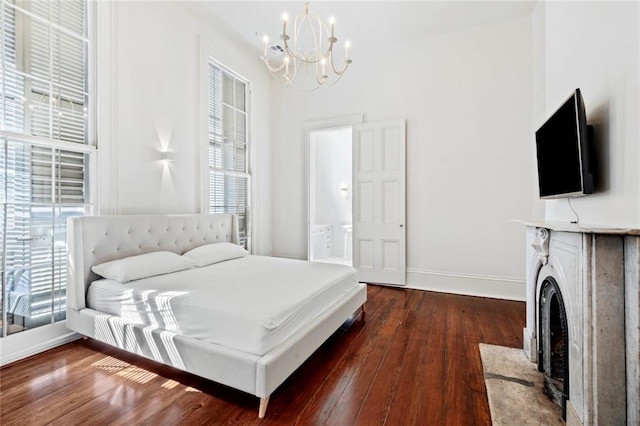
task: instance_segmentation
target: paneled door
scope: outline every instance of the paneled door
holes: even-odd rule
[[[353,179],[354,183],[353,206],[354,219],[353,240],[354,267],[359,270],[359,280],[363,282],[399,285],[405,285],[406,253],[405,198],[405,119],[362,124],[354,127],[353,138]]]

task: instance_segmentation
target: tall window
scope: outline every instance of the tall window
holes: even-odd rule
[[[65,319],[66,299],[66,219],[71,216],[89,214],[91,210],[88,176],[96,148],[89,145],[89,96],[87,83],[88,63],[87,8],[84,0],[0,0],[0,37],[0,267],[2,283],[1,328],[3,336]]]
[[[209,213],[233,213],[239,215],[240,245],[250,248],[249,193],[250,177],[248,165],[247,111],[248,83],[217,64],[209,63],[208,80],[208,138],[209,154],[208,158],[209,172]]]

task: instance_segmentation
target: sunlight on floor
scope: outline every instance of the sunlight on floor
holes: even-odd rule
[[[168,389],[172,389],[178,386],[179,384],[179,382],[172,380],[168,380],[160,386],[163,388]]]
[[[106,357],[92,364],[93,367],[113,373],[120,377],[134,381],[134,382],[143,384],[148,382],[158,376],[156,374],[111,357]]]
[[[157,377],[157,374],[135,366],[121,360],[108,356],[93,363],[92,366],[96,368],[116,375],[123,378],[133,381],[137,383],[144,384]],[[168,378],[160,387],[170,390],[175,388],[181,384],[179,382]],[[184,392],[193,392],[198,393],[202,391],[186,385]]]

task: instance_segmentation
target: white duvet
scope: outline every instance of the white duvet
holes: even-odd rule
[[[111,280],[97,280],[90,285],[87,296],[87,306],[95,310],[118,316],[130,322],[167,330],[257,355],[263,355],[276,346],[332,305],[358,285],[355,269],[347,266],[259,256],[247,256],[203,267],[122,283]]]

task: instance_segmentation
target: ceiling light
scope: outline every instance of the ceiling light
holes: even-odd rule
[[[286,12],[282,17],[282,24],[283,30],[280,36],[283,46],[277,46],[268,47],[269,39],[266,35],[263,37],[264,53],[261,58],[269,70],[276,79],[284,84],[305,90],[314,90],[323,85],[333,85],[340,79],[352,61],[350,57],[351,42],[346,41],[344,45],[344,60],[339,69],[335,66],[334,47],[338,40],[334,35],[335,23],[334,17],[330,17],[327,24],[314,12],[309,9],[309,2],[305,2],[304,11],[291,20]],[[279,50],[283,50],[283,54],[269,58],[267,53]]]

